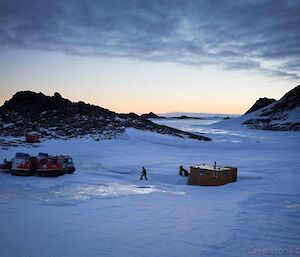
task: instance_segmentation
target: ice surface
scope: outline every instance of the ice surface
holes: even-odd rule
[[[205,142],[128,129],[125,135],[118,139],[102,141],[96,141],[87,138],[70,140],[53,140],[41,142],[38,148],[15,147],[0,151],[0,159],[10,158],[17,152],[60,154],[72,155],[77,171],[73,174],[55,178],[25,177],[16,177],[0,172],[0,257],[79,257],[126,256],[130,257],[151,256],[175,257],[180,256],[224,256],[232,257],[277,255],[292,256],[299,256],[300,226],[300,190],[299,185],[300,157],[300,132],[278,132],[253,130],[237,125],[207,124],[200,120],[174,121],[165,120],[165,123],[172,122],[172,126],[186,129],[197,133],[206,132],[214,141]],[[177,175],[181,164],[185,167],[205,163],[213,165],[214,161],[223,166],[238,166],[238,182],[216,187],[186,186],[186,178]],[[139,179],[142,165],[148,170],[148,181]]]

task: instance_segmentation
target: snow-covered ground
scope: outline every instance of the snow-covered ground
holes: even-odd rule
[[[300,256],[300,132],[278,132],[251,130],[241,126],[226,127],[201,120],[156,121],[194,132],[205,132],[214,141],[206,142],[179,138],[130,129],[120,139],[101,141],[95,141],[91,139],[53,140],[42,142],[38,148],[10,148],[6,150],[0,149],[0,158],[10,158],[17,152],[23,151],[32,154],[40,152],[48,152],[52,154],[69,154],[73,156],[77,170],[74,174],[55,178],[25,177],[16,177],[0,172],[0,257],[103,257],[107,256],[116,257],[125,256],[131,257],[152,256],[156,257],[199,256],[233,257],[250,256]],[[178,175],[179,165],[188,166],[215,162],[221,164],[238,166],[238,182],[218,187],[207,187],[187,186],[184,178]],[[148,169],[148,181],[139,180],[142,165]]]

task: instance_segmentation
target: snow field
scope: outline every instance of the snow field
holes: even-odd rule
[[[9,150],[0,150],[0,158],[10,158],[17,152],[24,151],[34,155],[40,152],[47,152],[51,154],[69,154],[73,157],[77,170],[74,174],[56,178],[16,177],[0,172],[0,223],[1,231],[0,242],[1,256],[9,257],[62,256],[67,257],[88,256],[92,257],[113,256],[162,256],[166,257],[187,256],[262,256],[278,249],[284,251],[285,256],[297,256],[300,236],[300,199],[299,178],[300,162],[299,154],[300,146],[300,132],[275,132],[251,130],[235,126],[223,128],[216,125],[201,124],[197,121],[190,121],[187,127],[190,131],[201,132],[206,131],[213,141],[207,142],[183,139],[130,129],[120,139],[101,141],[95,141],[91,139],[53,140],[42,142],[38,148],[9,148]],[[207,187],[187,186],[185,178],[178,176],[179,165],[186,167],[203,163],[214,163],[239,167],[238,182],[218,187]],[[139,180],[142,165],[148,170],[148,181]],[[173,126],[181,127],[185,121],[180,121]]]

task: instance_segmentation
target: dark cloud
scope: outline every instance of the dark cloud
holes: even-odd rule
[[[0,0],[0,44],[19,47],[62,52],[73,55],[94,55],[131,58],[155,61],[166,61],[197,65],[217,64],[227,69],[259,70],[271,76],[278,76],[294,79],[300,79],[300,1],[285,0],[233,1],[163,0],[142,1],[136,0],[66,0],[62,1],[46,0]]]

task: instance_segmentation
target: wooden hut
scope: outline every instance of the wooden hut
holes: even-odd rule
[[[35,134],[27,134],[26,137],[26,142],[29,143],[33,143],[40,142],[40,140],[39,135]]]
[[[190,172],[188,180],[188,184],[191,185],[214,186],[221,185],[237,181],[237,168],[235,167],[228,166],[224,167],[213,165],[213,166],[202,164],[204,165],[196,166],[191,166],[190,168]]]

